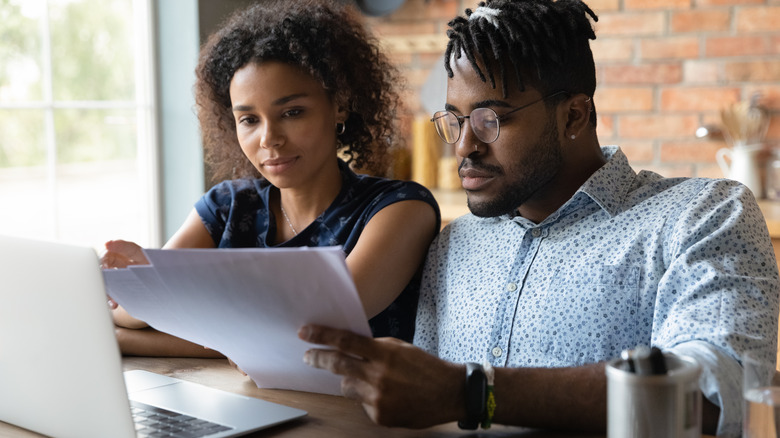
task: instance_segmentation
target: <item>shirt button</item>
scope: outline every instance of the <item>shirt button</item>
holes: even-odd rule
[[[537,228],[534,228],[531,233],[533,237],[539,237],[542,233],[541,229]]]
[[[492,350],[492,355],[495,357],[499,357],[501,356],[503,352],[501,348],[499,347],[494,347]]]
[[[507,284],[506,289],[511,292],[513,292],[517,290],[517,284],[513,282]]]

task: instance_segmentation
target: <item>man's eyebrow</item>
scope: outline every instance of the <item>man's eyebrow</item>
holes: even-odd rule
[[[487,99],[488,100],[478,101],[471,105],[472,108],[496,107],[509,108],[513,107],[508,103],[501,100]],[[450,111],[458,111],[457,107],[446,102],[445,106],[445,110]]]
[[[479,101],[472,105],[473,108],[494,107],[499,107],[510,108],[513,106],[506,102],[506,101],[490,99]]]
[[[286,96],[280,98],[273,101],[271,105],[278,106],[283,105],[289,102],[302,97],[306,97],[309,95],[306,93],[297,93]],[[239,105],[241,104],[232,106],[232,111],[237,112],[251,111],[254,107],[250,105]]]

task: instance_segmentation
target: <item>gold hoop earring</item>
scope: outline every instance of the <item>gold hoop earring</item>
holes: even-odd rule
[[[338,136],[343,135],[346,129],[346,124],[342,122],[343,123],[336,123],[336,132]]]

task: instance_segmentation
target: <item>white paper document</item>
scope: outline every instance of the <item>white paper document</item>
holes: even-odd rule
[[[365,314],[340,247],[298,248],[144,250],[151,264],[103,271],[109,295],[131,315],[159,330],[221,352],[252,378],[258,387],[289,389],[340,395],[340,377],[302,363],[304,352],[314,346],[298,339],[297,332],[301,326],[311,323],[349,330],[362,335],[371,336]]]

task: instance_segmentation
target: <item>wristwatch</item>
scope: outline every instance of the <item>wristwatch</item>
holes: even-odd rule
[[[486,399],[487,379],[482,366],[477,363],[466,363],[466,380],[465,384],[466,400],[466,410],[467,418],[458,422],[458,426],[462,429],[473,430],[477,428],[485,416],[486,410]]]

